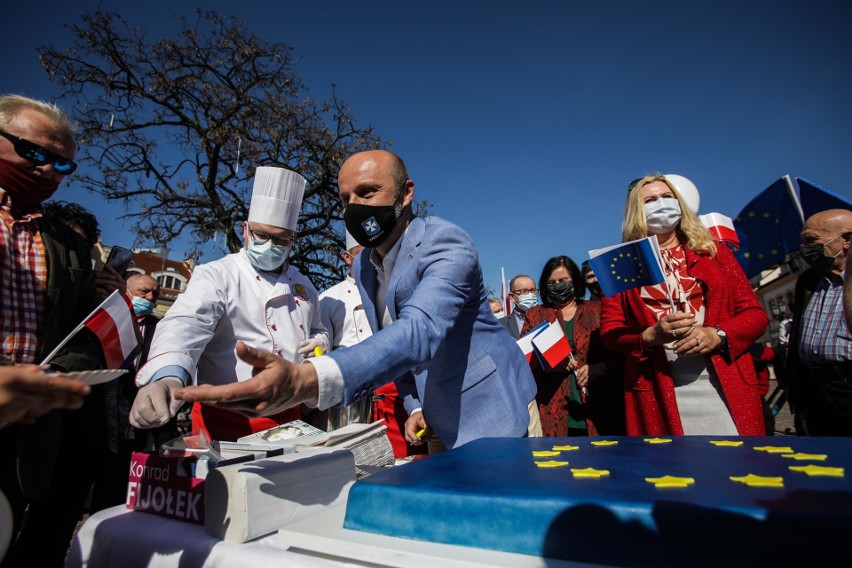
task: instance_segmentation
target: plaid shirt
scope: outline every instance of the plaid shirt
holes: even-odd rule
[[[832,275],[820,279],[809,302],[804,311],[801,337],[799,343],[799,352],[802,362],[809,366],[834,365],[852,361],[852,342],[843,311],[842,276]]]
[[[0,188],[0,263],[0,338],[2,342],[2,355],[15,363],[35,363],[41,348],[41,340],[44,323],[44,313],[46,297],[47,261],[44,245],[35,220],[41,216],[40,211],[15,217],[11,211],[11,197]]]

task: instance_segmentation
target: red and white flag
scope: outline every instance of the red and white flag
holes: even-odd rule
[[[106,369],[120,369],[126,362],[134,356],[141,342],[141,338],[134,317],[131,304],[124,295],[115,291],[101,304],[68,335],[41,364],[46,365],[72,337],[85,327],[89,329],[97,338],[102,348]]]
[[[533,328],[523,336],[516,341],[519,347],[523,353],[528,363],[534,368],[539,365],[539,355],[535,353],[535,349],[533,345],[533,340],[541,331],[547,327],[547,322],[542,322],[542,323]]]
[[[84,321],[85,326],[97,336],[102,346],[106,365],[110,369],[116,369],[121,367],[129,358],[133,356],[140,343],[137,326],[134,320],[132,307],[125,296],[115,291]]]
[[[713,238],[720,241],[729,243],[733,245],[738,249],[739,247],[739,240],[731,218],[719,213],[710,213],[699,216],[699,220],[707,228]]]
[[[533,337],[532,344],[551,369],[554,368],[566,358],[571,355],[571,348],[560,321],[555,321]]]
[[[503,267],[501,267],[501,293],[500,298],[502,303],[504,307],[505,315],[508,316],[512,311],[512,307],[509,295],[507,291],[507,288],[505,276],[505,272]]]

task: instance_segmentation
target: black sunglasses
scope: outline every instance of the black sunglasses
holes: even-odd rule
[[[51,164],[58,173],[65,175],[73,173],[77,167],[77,163],[71,160],[58,155],[32,142],[0,130],[0,135],[9,140],[13,145],[15,151],[20,157],[39,164]]]

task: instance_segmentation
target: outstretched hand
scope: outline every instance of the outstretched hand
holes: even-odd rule
[[[314,367],[311,363],[294,364],[286,361],[270,352],[251,347],[238,341],[236,351],[238,357],[253,367],[252,379],[218,386],[205,385],[182,388],[175,392],[175,397],[186,402],[197,402],[241,413],[250,417],[270,416],[303,403],[316,404],[319,392],[317,375]]]

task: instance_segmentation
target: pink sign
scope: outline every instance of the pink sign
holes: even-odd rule
[[[131,459],[126,506],[130,509],[141,511],[197,524],[204,524],[204,479],[192,477],[190,467],[195,460],[182,458],[164,457],[152,454],[140,453],[133,453]]]

